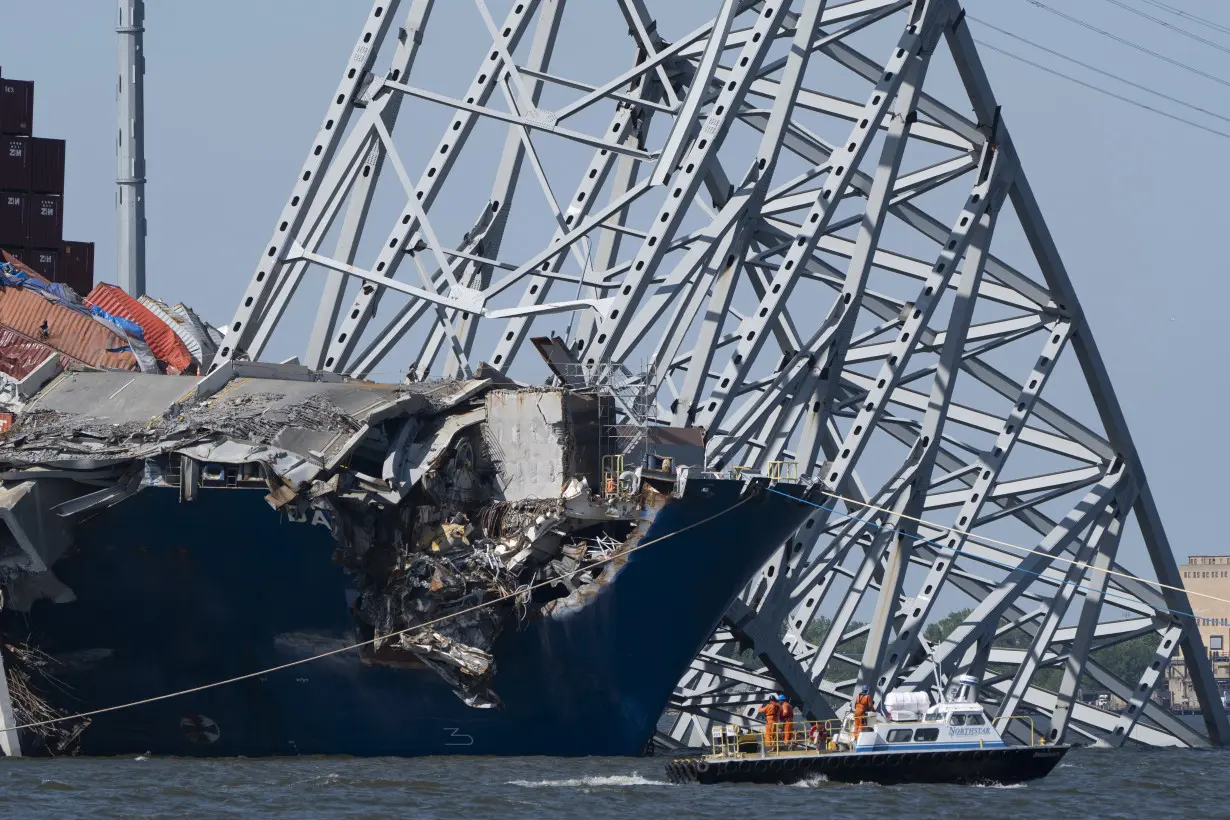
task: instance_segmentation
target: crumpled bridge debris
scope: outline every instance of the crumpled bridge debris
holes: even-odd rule
[[[621,482],[614,493],[603,479],[603,418],[613,416],[609,397],[560,389],[516,387],[501,377],[381,385],[313,372],[299,366],[231,362],[224,380],[69,368],[23,405],[10,432],[0,442],[0,518],[16,547],[0,551],[0,580],[10,606],[28,607],[40,597],[71,601],[72,592],[54,579],[54,562],[71,546],[76,523],[139,492],[177,488],[181,502],[192,503],[203,491],[263,491],[271,509],[298,520],[323,514],[337,543],[334,559],[349,573],[358,594],[351,606],[357,637],[375,640],[361,655],[365,665],[426,666],[441,676],[472,707],[498,707],[496,649],[500,635],[531,618],[563,617],[597,593],[622,565],[609,559],[645,525],[645,510],[666,496],[674,475],[651,471],[653,481]],[[704,459],[699,445],[693,463]]]

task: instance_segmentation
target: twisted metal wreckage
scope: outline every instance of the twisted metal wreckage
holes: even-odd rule
[[[675,481],[657,485],[629,472],[617,477],[614,491],[596,495],[599,435],[610,397],[544,388],[517,387],[500,376],[391,386],[358,382],[292,365],[234,365],[231,379],[214,394],[202,394],[194,378],[123,372],[64,372],[36,395],[0,447],[0,463],[6,464],[0,513],[10,536],[0,559],[9,609],[25,611],[42,596],[68,602],[74,593],[55,578],[54,563],[71,547],[74,524],[149,487],[179,487],[181,502],[193,502],[202,487],[264,485],[270,506],[301,522],[321,510],[339,546],[334,558],[352,574],[358,593],[352,609],[374,643],[370,663],[397,663],[400,652],[415,657],[445,677],[471,707],[494,707],[492,646],[503,629],[534,612],[548,615],[558,606],[576,605],[621,565],[616,553],[638,529],[642,517]],[[521,450],[510,464],[504,448]],[[430,622],[428,630],[406,630]],[[104,489],[82,492],[91,483]]]
[[[783,687],[812,719],[831,716],[857,687],[922,689],[963,672],[986,673],[982,696],[995,713],[1045,717],[1052,738],[1194,746],[1230,742],[1230,726],[1148,481],[1101,356],[956,0],[747,0],[656,6],[680,35],[669,41],[644,0],[449,3],[373,2],[303,166],[205,377],[129,423],[127,440],[94,426],[90,446],[137,464],[151,453],[178,453],[184,477],[203,459],[250,466],[276,506],[332,506],[349,561],[396,555],[403,573],[362,605],[367,621],[382,631],[470,599],[453,577],[481,578],[481,595],[516,589],[518,560],[545,574],[585,564],[606,542],[569,543],[557,534],[610,515],[631,525],[637,505],[610,507],[574,483],[519,506],[482,506],[493,473],[485,438],[425,452],[398,435],[420,423],[442,425],[431,441],[447,444],[482,392],[482,365],[538,383],[546,373],[519,356],[535,322],[553,333],[535,340],[558,386],[601,390],[628,373],[609,363],[645,360],[646,423],[703,428],[707,470],[778,476],[795,465],[828,495],[751,582],[681,679],[657,740],[668,747],[702,744],[711,722],[749,724],[764,693]],[[496,616],[484,614],[439,630],[431,641],[403,647],[451,676],[476,704],[494,700],[481,684]],[[81,429],[34,411],[2,453],[29,465],[31,450],[67,456]],[[273,340],[296,336],[290,316],[316,317],[300,346],[305,367],[263,384],[257,363]],[[1154,697],[1180,654],[1205,731],[1181,720]],[[1156,653],[1138,680],[1123,680],[1099,662],[1099,651],[1147,635]],[[360,387],[333,379],[368,379],[386,362],[451,381],[434,388]],[[107,465],[104,490],[56,505],[70,514],[159,478]],[[972,611],[936,646],[924,637],[940,602]],[[433,500],[426,521],[372,513],[417,492]],[[10,497],[46,491],[39,464],[4,474]],[[601,68],[616,38],[593,34],[627,29],[634,65],[619,73]],[[1078,690],[1092,682],[1128,704],[1117,713],[1081,701]],[[297,439],[301,417],[319,415],[349,432]],[[286,413],[282,433],[247,418],[245,409]],[[448,44],[448,63],[429,66],[431,42]],[[415,106],[415,127],[395,132],[402,106]],[[491,191],[476,196],[475,176],[495,169]],[[355,455],[371,445],[374,469],[355,468]],[[434,146],[416,141],[436,122],[443,136]],[[471,76],[454,68],[469,53],[478,65]],[[383,397],[360,408],[340,395]],[[417,420],[386,430],[389,413]],[[714,5],[714,19],[686,20]]]

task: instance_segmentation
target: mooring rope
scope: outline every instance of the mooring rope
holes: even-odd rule
[[[704,525],[733,511],[749,501],[754,496],[746,495],[736,503],[712,515],[664,535],[611,554],[569,572],[482,603],[447,614],[435,619],[363,641],[257,671],[177,691],[138,700],[41,721],[26,723],[1,731],[15,731],[86,718],[183,696],[263,676],[357,649],[413,632],[425,630],[435,625],[466,614],[492,606],[540,588],[553,585],[564,577],[568,578],[589,570],[598,565],[605,564]]]

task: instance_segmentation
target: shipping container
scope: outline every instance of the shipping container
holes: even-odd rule
[[[61,281],[59,277],[59,264],[60,254],[58,250],[46,249],[25,249],[23,252],[16,254],[25,264],[47,280],[52,282]]]
[[[42,276],[24,263],[18,254],[27,252],[25,249],[17,249],[10,252],[9,250],[0,250],[0,260],[4,261],[19,271],[34,278],[46,281]]]
[[[34,105],[34,87],[32,82],[16,80],[2,79],[0,83],[0,134],[7,135],[30,136],[32,132]]]
[[[51,356],[57,355],[56,351],[39,342],[33,341],[10,329],[0,327],[0,373],[19,381],[27,376]],[[0,425],[4,423],[6,414],[0,414]],[[8,427],[0,426],[0,432],[4,432]]]
[[[167,305],[146,295],[142,295],[137,300],[174,332],[188,349],[194,360],[203,367],[206,362],[206,357],[201,345],[200,340],[195,337],[190,327],[179,317],[174,314]]]
[[[65,140],[45,139],[36,137],[29,140],[29,190],[35,193],[55,194],[59,195],[64,193],[65,167]],[[9,187],[0,182],[0,188]]]
[[[31,195],[27,201],[27,247],[57,248],[62,244],[63,216],[63,203],[61,195]]]
[[[29,195],[17,192],[0,192],[0,246],[11,247],[24,247],[27,243],[29,217],[27,203]]]
[[[32,154],[29,137],[0,137],[0,190],[23,192],[30,190]]]
[[[112,315],[131,320],[142,327],[145,342],[156,357],[167,364],[168,374],[192,373],[197,370],[192,354],[171,328],[156,316],[145,306],[118,287],[100,282],[87,296],[87,301]]]
[[[19,256],[27,251],[22,248],[12,250],[4,249],[0,249],[0,260],[10,265],[19,271],[27,275],[37,279],[44,279],[39,274],[25,264]]]
[[[136,359],[124,337],[119,335],[84,311],[58,304],[27,288],[7,287],[0,291],[0,326],[14,330],[29,339],[35,340],[64,354],[76,362],[103,368],[135,371],[139,369]],[[43,335],[43,323],[47,324],[47,336]]]
[[[88,294],[94,286],[94,243],[80,242],[66,242],[62,244],[59,263],[59,281],[70,287],[80,295]]]

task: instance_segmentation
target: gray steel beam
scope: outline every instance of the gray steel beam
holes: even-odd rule
[[[840,201],[871,144],[873,133],[888,114],[891,104],[900,91],[909,61],[915,60],[937,33],[937,27],[943,24],[934,8],[940,3],[917,0],[910,12],[910,21],[864,108],[863,117],[856,123],[839,155],[832,158],[836,166],[817,194],[801,231],[772,278],[769,291],[754,311],[740,324],[739,341],[720,378],[696,417],[703,427],[712,428],[716,419],[725,414],[734,396],[734,390],[744,379],[765,342],[765,330],[775,320],[799,281],[804,261],[809,258],[836,212],[836,203]],[[772,120],[766,133],[772,129]]]
[[[333,254],[334,258],[353,264],[378,180],[383,169],[384,155],[383,144],[374,138],[363,172],[354,185]],[[304,364],[315,369],[323,368],[327,343],[335,328],[344,292],[344,277],[339,273],[331,270],[326,276],[319,306],[309,341]],[[435,0],[413,0],[388,75],[389,79],[404,79],[409,76],[419,49]],[[381,116],[390,133],[394,130],[401,103],[401,95],[390,94]]]
[[[608,361],[610,349],[626,329],[633,316],[631,307],[642,298],[651,281],[650,277],[666,254],[669,243],[687,211],[687,205],[695,196],[717,154],[744,98],[755,72],[768,54],[788,4],[782,4],[758,17],[754,27],[757,36],[741,49],[734,78],[723,86],[704,125],[686,153],[677,171],[672,169],[668,195],[659,209],[647,238],[638,251],[617,295],[612,298],[597,328],[594,339],[584,343],[580,351],[589,367]]]
[[[1076,560],[1069,564],[1062,586],[1058,589],[1016,673],[1000,707],[1000,714],[1014,715],[1045,654],[1050,650],[1057,631],[1067,612],[1085,572],[1085,565],[1090,561],[1097,546],[1095,538],[1089,538],[1075,555]]]
[[[996,214],[1003,196],[1001,187],[998,198],[992,200],[977,218],[966,246],[960,284],[950,312],[947,335],[936,370],[928,405],[918,439],[909,457],[919,461],[916,473],[904,497],[903,515],[889,521],[894,530],[890,555],[858,678],[861,684],[875,681],[877,697],[883,698],[895,676],[896,666],[884,670],[889,627],[895,612],[918,527],[918,517],[922,514],[935,463],[940,447],[948,408],[951,402],[960,360],[966,344],[966,335],[972,320],[976,291],[993,234]],[[900,348],[901,359],[895,370],[890,366],[887,370],[895,380],[905,365],[906,349]],[[904,651],[899,657],[888,657],[888,665],[898,664],[905,656]],[[897,638],[908,640],[911,634],[903,627]],[[989,168],[988,177],[995,172]]]
[[[502,62],[497,55],[495,61],[485,58],[466,92],[466,99],[474,102],[458,108],[433,154],[433,158],[419,180],[411,197],[394,223],[372,269],[376,276],[386,278],[395,276],[407,249],[420,227],[419,215],[429,210],[477,121],[476,109],[484,105],[498,84]],[[374,299],[379,290],[374,281],[371,287],[362,287],[330,342],[324,365],[326,369],[337,370],[344,368],[371,318]],[[525,0],[514,5],[504,22],[500,38],[505,49],[514,48],[524,33],[538,4],[538,0]],[[404,91],[410,88],[403,81],[383,80],[386,89]],[[451,280],[450,288],[458,284]]]
[[[1141,462],[1099,351],[1094,343],[1068,274],[1026,177],[1022,173],[1015,181],[1010,194],[1028,241],[1050,289],[1056,294],[1059,309],[1077,314],[1074,348],[1111,444],[1128,465],[1139,487],[1136,516],[1164,597],[1171,611],[1190,612],[1191,608]],[[1230,743],[1230,722],[1220,704],[1220,696],[1196,623],[1185,618],[1181,648],[1200,703],[1210,738],[1216,746]],[[967,26],[962,19],[946,33],[960,75],[981,117],[991,116],[998,106]],[[1007,150],[1014,151],[1005,125],[1003,142]]]
[[[320,185],[321,170],[328,167],[354,110],[354,103],[377,55],[371,43],[383,41],[400,0],[375,0],[349,59],[341,81],[328,107],[321,127],[276,225],[273,235],[260,257],[260,262],[210,367],[211,374],[233,359],[238,351],[244,350],[258,328],[248,321],[260,314],[278,281],[286,254]]]
[[[937,652],[942,676],[949,677],[967,649],[986,631],[993,628],[1014,597],[1050,565],[1054,557],[1064,552],[1077,537],[1112,505],[1125,471],[1123,464],[1115,464],[1103,478],[1064,518],[1040,543],[1034,552],[1027,554],[999,585],[970,614],[948,637]],[[906,680],[915,687],[925,682],[927,673],[917,671]]]
[[[22,752],[19,735],[16,727],[19,725],[14,712],[8,681],[8,676],[2,655],[0,657],[0,750],[7,758],[22,757]]]
[[[1177,619],[1162,633],[1161,640],[1150,663],[1144,671],[1119,719],[1107,740],[1108,744],[1115,747],[1122,746],[1140,720],[1158,684],[1164,680],[1164,670],[1169,663],[1183,635],[1183,628]]]
[[[1022,385],[1021,391],[993,447],[978,458],[973,482],[963,491],[964,501],[956,519],[956,532],[950,533],[943,541],[953,554],[936,561],[912,598],[918,605],[907,615],[899,634],[888,655],[898,658],[885,666],[884,675],[890,682],[894,680],[931,612],[937,591],[943,586],[966,541],[965,528],[970,528],[986,504],[991,501],[992,489],[998,480],[1002,468],[1025,426],[1025,422],[1053,368],[1068,334],[1069,324],[1062,321],[1048,337],[1033,369]]]
[[[1053,742],[1062,742],[1076,701],[1076,695],[1081,683],[1084,665],[1089,655],[1103,600],[1108,578],[1106,571],[1114,559],[1122,534],[1122,528],[1128,505],[1118,507],[1109,505],[1103,512],[1089,539],[1096,551],[1093,563],[1088,566],[1077,627],[1064,668],[1064,677],[1056,696],[1056,703],[1051,722],[1050,737]]]

